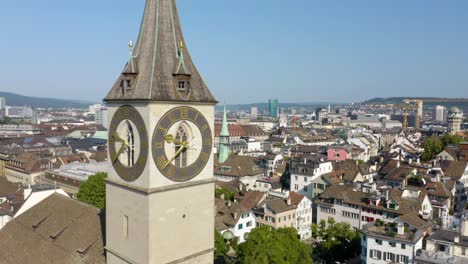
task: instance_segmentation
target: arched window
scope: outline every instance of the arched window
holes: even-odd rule
[[[133,166],[135,163],[135,137],[132,125],[131,125],[130,121],[127,121],[125,125],[125,133],[127,145],[126,150],[126,157],[125,164],[129,167]]]
[[[175,166],[178,168],[186,167],[187,165],[187,149],[185,149],[176,157],[175,162]],[[181,142],[184,142],[188,140],[188,133],[186,128],[182,125],[180,125],[177,130],[176,139]],[[183,146],[179,144],[175,146],[175,150],[176,152]]]

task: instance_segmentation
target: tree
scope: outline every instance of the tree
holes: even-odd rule
[[[458,145],[462,140],[461,136],[456,135],[452,135],[448,133],[445,133],[440,139],[436,137],[431,137],[427,139],[423,142],[421,146],[425,149],[421,156],[421,160],[425,162],[429,161],[435,158],[437,154],[441,152],[443,149],[449,145]]]
[[[346,261],[353,257],[360,252],[360,237],[359,232],[351,228],[350,223],[336,223],[333,218],[328,218],[327,224],[323,219],[317,224],[312,224],[312,237],[318,241],[314,250],[315,255],[326,263],[333,263],[337,261],[342,262]],[[340,252],[340,254],[336,254],[336,252]]]
[[[224,238],[220,232],[216,231],[215,232],[215,249],[214,254],[215,260],[221,259],[225,258],[224,257],[227,253],[229,249],[229,247],[227,243],[225,242]]]
[[[245,242],[239,245],[239,252],[237,262],[240,264],[249,264],[253,263],[258,264],[309,264],[313,262],[311,256],[312,250],[310,247],[299,240],[297,232],[294,228],[281,228],[273,230],[268,226],[263,226],[253,229]]]
[[[432,160],[436,155],[442,151],[444,147],[443,146],[439,139],[435,137],[430,137],[423,142],[421,146],[425,149],[421,156],[421,160],[425,162]]]
[[[80,187],[78,194],[77,192],[77,197],[79,201],[89,204],[102,209],[105,208],[105,183],[104,179],[107,177],[107,173],[99,172],[92,176],[88,177],[87,181],[82,183]]]
[[[224,200],[229,201],[234,201],[234,197],[236,193],[235,191],[230,191],[229,189],[222,187],[217,187],[215,190],[215,197],[221,199],[222,195],[224,195]]]

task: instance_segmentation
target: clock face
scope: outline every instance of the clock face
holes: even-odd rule
[[[172,109],[165,114],[161,119],[155,129],[152,140],[152,152],[154,161],[157,167],[162,174],[169,179],[178,182],[183,182],[195,178],[203,169],[211,156],[212,148],[212,135],[210,126],[203,114],[193,108],[184,106]]]
[[[144,121],[140,114],[134,107],[128,106],[121,106],[115,113],[110,123],[108,144],[111,163],[119,176],[126,181],[134,181],[140,177],[146,166],[148,155],[148,136]]]

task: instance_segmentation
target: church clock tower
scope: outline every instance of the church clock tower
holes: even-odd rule
[[[109,159],[109,173],[106,184],[106,239],[107,263],[212,263],[214,243],[214,191],[212,146],[213,142],[214,105],[217,103],[193,63],[184,41],[175,0],[147,0],[138,40],[135,44],[130,43],[130,56],[127,64],[104,100],[107,104],[110,122],[108,139]]]

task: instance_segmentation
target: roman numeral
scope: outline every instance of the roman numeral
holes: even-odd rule
[[[206,130],[207,128],[208,130],[208,124],[204,124],[200,129],[202,132]]]
[[[176,118],[174,117],[173,113],[172,113],[168,115],[169,120],[170,118],[171,123],[172,123],[176,122]]]
[[[162,131],[165,135],[166,134],[168,130],[166,128],[162,127],[158,127],[158,130]]]
[[[188,119],[189,117],[189,113],[188,109],[184,108],[182,109],[180,109],[180,115],[181,119]]]
[[[207,162],[209,160],[210,156],[210,155],[204,152],[203,151],[200,155],[200,159],[205,162]]]
[[[140,145],[140,149],[148,149],[148,144],[144,143],[141,143]]]
[[[165,145],[161,142],[153,142],[153,148],[162,149],[164,146]]]
[[[203,145],[210,146],[212,145],[212,141],[211,138],[206,138],[205,140],[204,138]]]
[[[173,177],[175,175],[175,171],[176,171],[175,167],[171,166],[167,169],[167,172],[166,173],[168,177]]]
[[[157,166],[161,168],[162,168],[166,165],[167,161],[167,159],[163,156],[159,156],[156,161]]]

